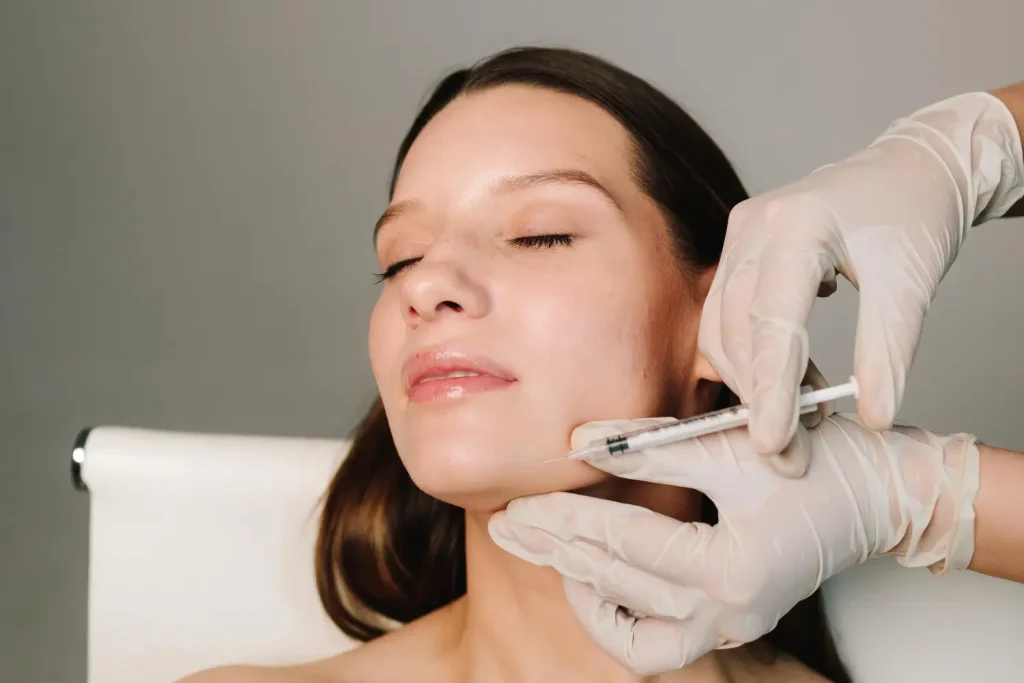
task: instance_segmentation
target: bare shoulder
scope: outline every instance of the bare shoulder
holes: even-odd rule
[[[386,637],[380,640],[328,658],[292,666],[270,666],[238,665],[220,666],[190,675],[176,683],[376,683],[380,681],[395,682],[394,673],[391,669],[391,663],[395,661]]]
[[[392,669],[395,659],[387,641],[361,646],[352,651],[326,659],[295,666],[273,667],[269,666],[237,665],[220,666],[190,675],[176,683],[375,683],[387,681],[393,683],[395,673]]]
[[[421,683],[451,680],[450,654],[452,649],[451,629],[448,625],[452,617],[452,607],[439,610],[395,631],[342,654],[296,666],[282,667],[243,666],[237,665],[218,667],[193,674],[177,683],[400,683],[409,679]]]
[[[267,667],[243,665],[230,665],[217,667],[199,672],[182,679],[177,683],[346,683],[338,680],[330,681],[321,676],[309,665],[290,667]]]
[[[451,626],[459,622],[462,606],[458,600],[409,624],[343,654],[314,664],[310,672],[319,677],[315,680],[335,683],[400,683],[407,681],[418,683],[448,682],[453,679],[453,656],[460,640]]]

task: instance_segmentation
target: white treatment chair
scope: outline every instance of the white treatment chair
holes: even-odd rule
[[[313,575],[313,551],[321,496],[349,445],[338,441],[178,433],[106,427],[81,432],[74,446],[71,479],[90,496],[90,529],[88,619],[88,683],[169,683],[195,671],[226,663],[289,664],[326,656],[355,646],[330,621],[319,605]]]
[[[285,664],[326,656],[355,646],[328,621],[318,603],[314,584],[312,554],[320,496],[348,446],[346,442],[287,438],[205,435],[104,427],[80,434],[72,456],[72,477],[78,486],[88,489],[91,501],[88,639],[89,683],[168,683],[190,672],[223,663]],[[889,562],[875,562],[840,575],[825,587],[826,604],[844,659],[858,683],[1024,682],[1024,586],[967,573],[939,579],[922,570],[907,570]]]

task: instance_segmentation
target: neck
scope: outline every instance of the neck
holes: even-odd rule
[[[561,575],[551,568],[535,566],[505,552],[492,542],[487,531],[487,514],[466,513],[467,594],[461,601],[461,644],[464,680],[511,681],[576,681],[618,683],[690,682],[719,680],[714,656],[706,657],[685,669],[660,676],[644,677],[634,675],[617,663],[593,642],[576,619],[565,597]]]

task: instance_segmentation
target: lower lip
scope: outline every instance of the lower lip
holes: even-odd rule
[[[456,400],[470,395],[503,389],[513,386],[514,382],[487,375],[480,375],[430,380],[421,382],[410,388],[409,394],[411,402],[420,403],[429,403]]]

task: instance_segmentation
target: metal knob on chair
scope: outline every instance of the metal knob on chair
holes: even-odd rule
[[[88,427],[81,430],[76,437],[74,441],[70,463],[71,479],[75,489],[81,491],[88,491],[88,487],[85,483],[82,477],[82,469],[85,463],[86,451],[86,443],[93,427]]]

